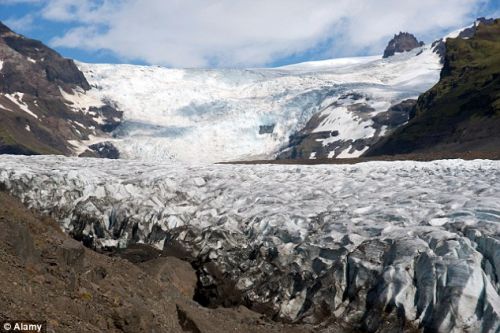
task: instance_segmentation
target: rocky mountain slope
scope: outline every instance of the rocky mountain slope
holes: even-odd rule
[[[196,275],[190,264],[177,258],[170,252],[154,250],[143,247],[122,251],[110,257],[90,250],[61,232],[58,224],[50,218],[40,216],[29,211],[16,200],[0,191],[0,289],[0,322],[12,320],[35,320],[46,321],[46,333],[75,332],[159,332],[172,333],[191,332],[195,333],[246,332],[281,332],[308,333],[316,331],[310,325],[296,325],[292,326],[270,321],[243,307],[232,309],[210,309],[202,307],[192,300],[196,285]],[[337,326],[337,332],[348,332]]]
[[[0,153],[17,154],[57,154],[72,155],[81,153],[87,149],[80,143],[96,136],[106,137],[106,132],[112,131],[120,121],[122,113],[98,99],[93,99],[89,93],[90,87],[86,79],[71,60],[63,58],[56,52],[39,42],[17,34],[4,25],[0,23]],[[96,157],[98,153],[89,151],[85,154]],[[90,106],[86,102],[92,101]]]
[[[444,151],[453,152],[465,152],[469,151],[496,152],[500,149],[500,22],[500,20],[481,20],[478,25],[461,33],[463,38],[454,38],[446,40],[446,53],[439,83],[419,98],[409,123],[397,130],[390,136],[367,151],[366,156]]]
[[[162,250],[175,249],[190,257],[198,278],[195,300],[210,307],[244,305],[275,319],[297,323],[312,323],[336,333],[336,325],[347,323],[356,330],[372,332],[414,332],[418,329],[433,332],[497,332],[500,328],[499,264],[500,238],[500,162],[483,160],[469,161],[452,160],[433,162],[373,162],[354,165],[302,166],[247,166],[225,165],[190,166],[120,160],[82,159],[44,156],[32,157],[2,156],[0,160],[0,187],[22,200],[24,204],[54,217],[68,233],[91,247],[104,249],[146,243]]]

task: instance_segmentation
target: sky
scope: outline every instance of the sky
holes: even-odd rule
[[[15,31],[31,38],[37,39],[52,47],[64,56],[86,62],[147,64],[174,67],[271,67],[306,61],[343,57],[381,54],[385,46],[395,33],[406,31],[414,34],[421,40],[428,43],[456,29],[470,25],[478,17],[500,17],[500,0],[258,0],[0,0],[0,20]]]

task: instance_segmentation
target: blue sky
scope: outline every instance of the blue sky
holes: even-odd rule
[[[498,17],[500,12],[499,1],[477,0],[423,0],[402,2],[393,0],[348,0],[182,0],[0,0],[0,19],[14,30],[29,37],[40,40],[59,51],[64,56],[87,62],[154,64],[176,67],[236,67],[275,66],[304,61],[337,57],[379,54],[393,34],[402,31],[410,31],[426,42],[430,42],[457,28],[469,25],[477,16]]]
[[[44,5],[42,2],[24,2],[18,3],[0,0],[0,20],[7,25],[13,30],[30,38],[40,40],[51,47],[51,40],[56,37],[61,35],[75,27],[78,23],[70,22],[56,21],[45,19],[39,14]],[[86,62],[107,63],[120,63],[124,62],[111,51],[101,50],[87,50],[78,48],[52,47],[66,57],[75,59]],[[139,63],[135,60],[134,63]]]

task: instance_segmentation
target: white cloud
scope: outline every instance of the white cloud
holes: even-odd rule
[[[184,67],[223,66],[249,66],[264,65],[276,59],[303,52],[327,41],[331,41],[332,46],[327,55],[351,55],[364,51],[381,52],[381,48],[394,33],[401,31],[410,31],[424,38],[435,37],[444,30],[469,24],[475,18],[477,6],[484,5],[488,0],[414,0],[410,1],[388,0],[240,0],[81,0],[77,2],[69,0],[47,0],[42,14],[45,19],[77,23],[77,27],[54,39],[52,45],[95,50],[107,48],[126,60],[139,59],[150,63]]]
[[[82,0],[78,1],[72,0],[45,0],[46,5],[42,11],[42,15],[45,19],[66,22],[81,22],[87,24],[95,24],[102,23],[102,20],[112,16],[122,3],[126,1],[116,0]]]
[[[24,33],[29,31],[33,29],[34,27],[34,22],[35,18],[33,14],[29,14],[16,18],[10,18],[4,21],[4,22],[8,27],[14,31]]]

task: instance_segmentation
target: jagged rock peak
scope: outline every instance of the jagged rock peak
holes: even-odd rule
[[[384,52],[383,58],[386,58],[392,56],[396,53],[400,53],[409,51],[424,45],[423,41],[418,41],[416,37],[413,34],[405,32],[400,32],[399,34],[395,35],[393,39],[389,42]]]

